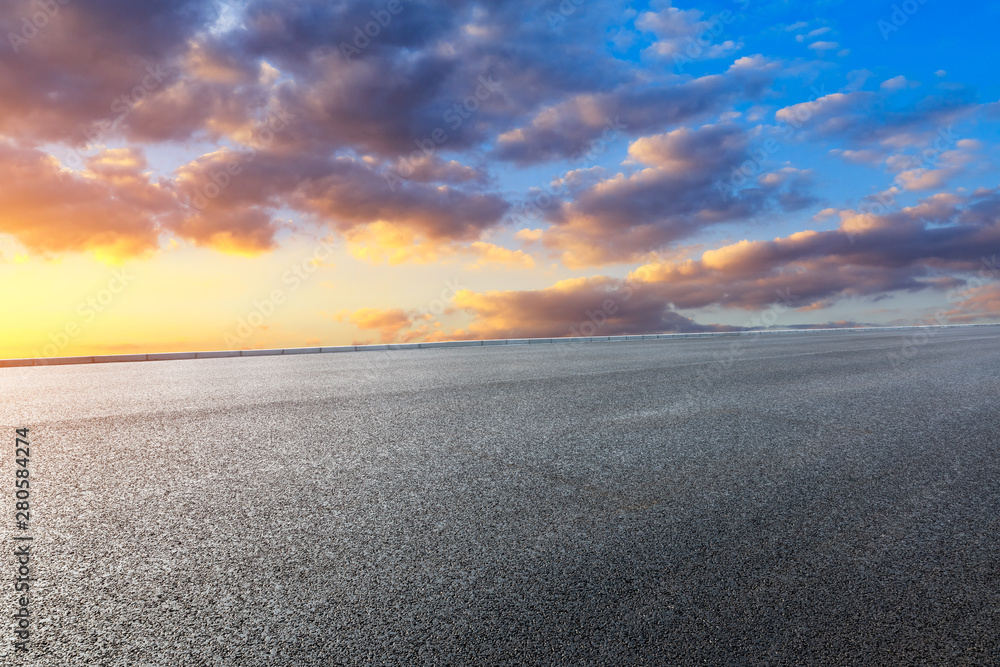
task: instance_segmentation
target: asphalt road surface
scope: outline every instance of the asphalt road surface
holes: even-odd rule
[[[32,633],[28,658],[12,654],[12,621],[2,623],[2,664],[64,665],[769,664],[1000,664],[1000,327],[928,334],[852,333],[595,344],[520,346],[0,369],[0,424],[8,443],[0,467],[4,512],[13,515],[14,426],[31,428]],[[2,616],[12,619],[14,563],[10,546],[3,561]],[[5,519],[8,546],[16,529]]]

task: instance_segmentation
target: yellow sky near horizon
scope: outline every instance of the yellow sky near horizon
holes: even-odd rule
[[[81,254],[45,258],[25,255],[5,247],[0,258],[0,284],[10,287],[0,292],[0,307],[8,316],[0,334],[0,358],[16,358],[323,345],[380,342],[380,330],[360,329],[347,315],[372,306],[415,314],[431,314],[428,331],[454,329],[463,322],[462,314],[443,314],[456,288],[483,288],[503,268],[471,266],[467,257],[429,264],[386,265],[359,260],[342,244],[312,272],[307,269],[320,241],[299,237],[285,240],[277,250],[251,258],[178,244],[147,257],[112,263]],[[534,279],[552,272],[539,270],[505,273],[506,284],[529,286]]]

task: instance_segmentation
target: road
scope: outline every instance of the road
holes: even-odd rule
[[[1000,328],[937,331],[916,341],[899,332],[498,347],[0,369],[0,423],[12,446],[0,465],[7,510],[13,511],[13,428],[31,428],[32,529],[34,533],[31,659],[12,658],[9,628],[3,638],[3,664],[61,665],[338,664],[1000,664],[1000,377]],[[5,616],[16,607],[9,584],[1,595]],[[10,552],[0,566],[13,577]]]

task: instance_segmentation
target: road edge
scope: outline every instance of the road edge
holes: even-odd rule
[[[182,360],[352,352],[419,349],[535,344],[624,342],[765,335],[833,333],[853,333],[1000,326],[1000,323],[979,323],[974,324],[926,325],[879,327],[789,329],[633,335],[575,337],[463,340],[430,342],[268,349],[203,351],[199,352],[174,352],[11,359],[0,359],[0,368],[13,367],[62,365],[97,363],[111,363]]]

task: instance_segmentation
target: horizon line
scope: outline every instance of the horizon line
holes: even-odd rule
[[[378,351],[507,345],[571,343],[628,342],[675,339],[777,334],[801,334],[831,332],[860,332],[992,326],[1000,326],[1000,321],[987,323],[852,327],[830,328],[772,329],[627,335],[493,339],[477,339],[412,343],[395,343],[287,348],[265,348],[259,349],[145,353],[32,358],[20,358],[0,359],[0,368],[83,364],[94,363],[118,363],[286,355]]]

